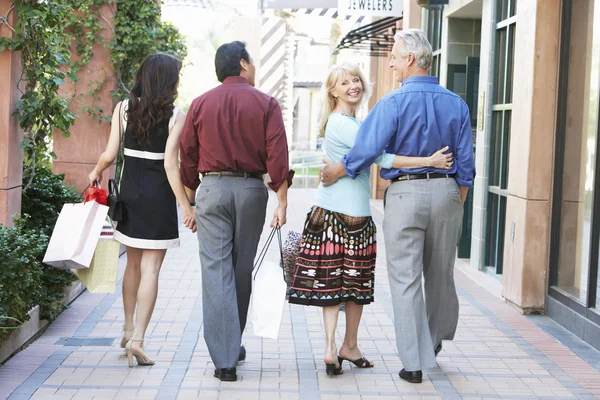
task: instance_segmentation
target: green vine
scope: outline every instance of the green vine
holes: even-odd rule
[[[111,22],[102,14],[102,6],[109,6],[110,13],[114,13],[113,3],[102,0],[68,0],[72,3],[73,11],[66,23],[65,30],[70,34],[77,57],[73,57],[71,61],[71,71],[70,78],[73,82],[77,82],[81,73],[94,55],[94,45],[108,46],[108,42],[103,23],[109,28],[111,35],[114,31]],[[103,107],[96,105],[101,101],[100,92],[110,74],[106,73],[104,77],[90,83],[88,91],[83,93],[73,93],[73,97],[79,99],[80,109],[101,122],[110,120],[110,116],[105,115]],[[93,99],[90,105],[89,99]]]
[[[111,61],[118,79],[118,87],[112,94],[117,101],[127,97],[130,89],[133,85],[136,72],[144,58],[150,54],[160,52],[175,56],[183,60],[187,54],[187,49],[184,39],[172,24],[160,22],[160,3],[155,1],[143,2],[136,0],[121,0],[114,20],[115,28],[114,38],[110,45],[111,53]]]
[[[8,50],[21,52],[23,71],[18,87],[22,94],[21,99],[16,102],[16,113],[19,117],[20,126],[24,133],[24,139],[21,145],[24,151],[24,168],[33,169],[36,164],[44,162],[55,155],[48,151],[53,134],[57,131],[68,137],[70,126],[74,123],[75,115],[69,110],[68,101],[58,95],[59,88],[65,81],[66,74],[70,73],[69,63],[70,57],[70,38],[64,29],[65,20],[69,18],[72,8],[62,2],[29,0],[15,0],[8,14],[16,11],[18,17],[14,27],[8,25],[8,18],[2,19],[14,33],[12,38],[0,37],[0,51]],[[31,181],[24,186],[29,187]]]

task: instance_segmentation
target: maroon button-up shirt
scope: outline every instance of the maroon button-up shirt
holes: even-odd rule
[[[269,174],[271,180],[268,184],[275,192],[287,179],[290,186],[292,175],[289,170],[287,139],[280,107],[274,98],[252,87],[245,78],[237,76],[225,78],[223,84],[205,93],[193,101],[187,115],[180,142],[180,163],[182,181],[185,186],[195,190],[200,184],[199,173],[226,171],[241,171],[250,173]]]

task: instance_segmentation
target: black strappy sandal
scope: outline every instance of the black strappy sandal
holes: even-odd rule
[[[338,361],[340,365],[340,369],[343,361],[347,361],[350,362],[359,368],[371,368],[375,365],[372,363],[364,357],[362,357],[356,360],[352,360],[345,358],[342,357],[338,355]]]
[[[339,367],[336,368],[335,364],[331,363],[332,364],[326,363],[326,372],[327,376],[335,376],[343,374],[343,371],[341,363],[340,363]]]

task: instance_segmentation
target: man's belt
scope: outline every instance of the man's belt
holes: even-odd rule
[[[418,174],[408,174],[399,176],[395,178],[391,179],[391,182],[405,181],[425,179],[430,180],[428,179],[447,178],[454,178],[455,174],[432,173],[422,173]]]
[[[204,177],[207,176],[220,176],[218,177],[225,176],[232,177],[253,178],[262,180],[263,178],[263,174],[257,173],[250,173],[242,171],[217,171],[213,172],[208,172],[200,174]]]

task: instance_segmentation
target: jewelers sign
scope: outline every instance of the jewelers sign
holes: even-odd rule
[[[338,0],[338,13],[342,15],[349,14],[349,15],[376,16],[398,17],[402,16],[402,0]]]

